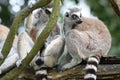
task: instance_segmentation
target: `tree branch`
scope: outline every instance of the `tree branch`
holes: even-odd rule
[[[85,65],[79,65],[71,69],[67,70],[63,72],[58,72],[55,70],[50,71],[49,74],[48,78],[52,80],[59,80],[57,79],[62,80],[73,80],[71,79],[76,80],[83,80],[83,77],[85,73]],[[120,70],[119,72],[120,68],[120,64],[116,64],[114,65],[99,65],[97,75],[98,79],[97,77],[97,80],[101,79],[99,80],[106,80],[104,79],[109,80],[119,80],[120,78]]]
[[[100,66],[99,64],[98,69],[97,76],[98,76],[97,80],[119,80],[120,78],[120,58],[112,57],[102,57],[100,61]],[[58,72],[55,70],[50,70],[49,73],[49,79],[50,79],[54,80],[52,79],[59,80],[57,79],[62,80],[69,80],[67,79],[73,80],[71,79],[79,80],[83,80],[83,77],[85,73],[85,69],[86,61],[83,61],[81,64],[71,69],[67,70],[63,72]]]
[[[109,1],[111,4],[114,10],[119,17],[120,17],[120,0],[109,0]]]
[[[2,50],[2,53],[4,58],[1,60],[0,61],[0,65],[1,65],[7,56],[10,51],[10,50],[12,46],[15,35],[18,29],[18,27],[20,24],[25,18],[26,17],[30,14],[29,13],[33,11],[34,9],[45,6],[46,5],[52,1],[50,0],[41,0],[35,4],[31,7],[28,6],[26,7],[18,13],[13,21],[12,26],[11,24],[11,28],[6,40]]]
[[[100,59],[102,60],[101,61],[99,67],[98,65],[97,80],[119,80],[120,78],[120,58],[112,57],[104,57]],[[75,67],[62,72],[58,72],[56,69],[52,69],[48,70],[48,79],[51,80],[83,80],[83,77],[85,73],[85,69],[86,61],[83,61],[82,63]],[[31,68],[27,68],[21,75],[21,78],[17,78],[14,80],[24,80],[22,79],[27,80],[34,80],[35,78],[34,72]]]

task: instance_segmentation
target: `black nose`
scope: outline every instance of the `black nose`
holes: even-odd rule
[[[76,21],[77,24],[80,24],[84,21],[81,20]]]

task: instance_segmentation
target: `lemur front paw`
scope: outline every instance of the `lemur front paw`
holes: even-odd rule
[[[18,67],[22,64],[22,60],[18,60],[16,63],[17,68]]]
[[[3,59],[3,56],[0,49],[0,59]]]

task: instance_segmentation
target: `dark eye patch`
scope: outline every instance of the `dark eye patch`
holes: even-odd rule
[[[69,13],[67,11],[65,15],[67,17],[69,17]]]
[[[74,14],[70,17],[72,17],[72,19],[77,19],[78,17],[78,16]]]
[[[45,9],[45,13],[50,15],[52,13],[47,9]]]

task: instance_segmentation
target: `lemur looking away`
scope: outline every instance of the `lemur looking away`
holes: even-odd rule
[[[85,70],[86,68],[86,73],[84,77],[85,80],[96,80],[96,77],[97,67],[100,61],[100,58],[103,56],[107,56],[109,50],[111,46],[111,36],[109,32],[109,31],[106,26],[101,20],[97,19],[89,18],[82,16],[82,15],[79,8],[69,8],[66,12],[64,16],[64,26],[63,26],[65,38],[65,44],[67,47],[68,52],[72,58],[68,63],[62,66],[61,70],[69,69],[70,68],[80,63],[81,63],[82,59],[87,60],[87,64]]]

